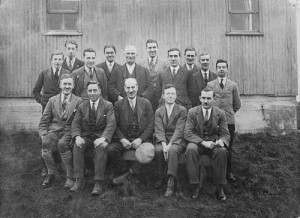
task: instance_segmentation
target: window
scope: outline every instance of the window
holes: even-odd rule
[[[80,27],[80,19],[79,6],[80,0],[47,0],[47,12],[46,16],[47,22],[47,29],[49,32],[45,34],[48,35],[77,35],[81,33],[79,33]]]
[[[260,20],[259,5],[259,0],[227,0],[228,9],[227,24],[227,31],[226,35],[262,35],[261,28]]]

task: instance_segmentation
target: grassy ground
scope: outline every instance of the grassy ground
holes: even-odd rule
[[[263,134],[255,135],[239,135],[235,144],[234,165],[234,173],[238,178],[237,184],[228,184],[226,191],[228,201],[221,203],[214,197],[214,187],[208,179],[199,199],[193,200],[189,198],[190,191],[184,166],[180,165],[179,172],[180,191],[178,195],[167,199],[163,195],[166,187],[157,190],[152,187],[155,180],[153,173],[155,169],[153,164],[146,167],[139,177],[141,181],[134,196],[126,194],[122,187],[112,187],[108,186],[105,195],[101,198],[90,196],[93,184],[90,179],[83,192],[75,194],[70,193],[63,189],[64,177],[57,177],[53,186],[45,190],[40,186],[43,180],[40,176],[39,150],[40,150],[38,135],[34,133],[22,133],[8,136],[2,133],[0,139],[1,146],[0,185],[0,217],[176,217],[282,217],[300,217],[300,189],[299,185],[300,175],[299,167],[300,157],[300,136],[296,134],[277,137]]]

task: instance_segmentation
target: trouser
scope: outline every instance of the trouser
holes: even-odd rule
[[[82,137],[85,141],[85,142],[81,147],[81,148],[74,144],[73,151],[74,176],[76,178],[80,178],[80,179],[84,178],[84,153],[89,149],[93,149],[94,151],[94,170],[95,174],[94,176],[94,180],[104,180],[106,164],[107,160],[107,149],[102,147],[101,145],[100,145],[95,148],[93,142],[99,137],[94,135],[90,135],[88,136]],[[107,147],[110,146],[109,144]]]
[[[177,172],[179,159],[181,154],[183,153],[184,147],[183,145],[172,144],[170,148],[168,153],[167,168],[167,175],[170,175],[176,178],[177,180]],[[155,146],[155,158],[159,174],[160,177],[164,176],[163,175],[166,163],[164,157],[163,151],[163,147],[161,143],[157,143]]]
[[[189,143],[187,146],[185,154],[186,156],[186,166],[189,178],[190,184],[199,184],[199,159],[201,155],[207,155],[211,157],[213,162],[213,180],[216,185],[221,185],[226,184],[226,173],[228,153],[226,149],[224,148],[216,147],[213,149],[205,148],[204,146],[200,145],[199,146],[193,143]]]
[[[228,127],[230,135],[230,141],[227,149],[228,153],[227,172],[227,175],[231,173],[232,167],[232,149],[235,137],[235,124],[228,124]]]

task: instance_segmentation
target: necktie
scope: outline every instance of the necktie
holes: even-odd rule
[[[72,62],[70,58],[69,63],[69,69],[72,70]]]
[[[204,77],[206,84],[208,81],[207,73],[204,73],[204,76],[205,78]]]
[[[92,105],[92,110],[95,116],[96,112],[95,103],[94,101]]]
[[[109,63],[108,70],[109,68],[109,72],[111,72],[113,67],[112,63]]]
[[[92,68],[89,68],[89,73],[90,79],[93,79],[93,73]]]
[[[150,74],[153,75],[154,73],[154,60],[152,57],[150,62],[149,65]]]
[[[134,109],[134,105],[133,101],[130,101],[130,105],[132,109],[133,111]]]
[[[192,66],[190,65],[188,65],[188,70],[192,70]]]
[[[176,71],[174,67],[173,69],[172,74],[172,76],[175,76]]]
[[[220,86],[222,89],[224,88],[223,79],[221,79]]]
[[[59,76],[58,77],[59,68],[56,68],[55,75],[55,79],[58,80]]]
[[[171,115],[171,107],[169,106],[167,106],[167,113],[169,119]]]
[[[206,110],[204,120],[206,123],[209,119],[209,116],[207,108]]]
[[[66,102],[68,95],[64,95],[63,101],[62,104],[63,111],[65,111],[66,107],[67,100]]]

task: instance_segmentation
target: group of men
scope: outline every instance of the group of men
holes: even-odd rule
[[[164,196],[171,196],[176,192],[177,182],[177,173],[179,157],[184,153],[186,157],[186,166],[190,183],[193,187],[192,198],[199,198],[199,157],[204,154],[211,156],[213,163],[213,178],[217,188],[217,196],[220,201],[225,201],[226,197],[223,190],[227,180],[234,182],[235,178],[231,172],[231,154],[235,131],[234,116],[241,106],[237,84],[227,78],[228,70],[228,63],[224,60],[216,60],[216,74],[209,69],[211,58],[207,52],[199,55],[200,67],[195,64],[197,56],[196,50],[191,47],[186,48],[184,52],[186,63],[180,67],[181,51],[177,48],[168,49],[168,63],[161,60],[158,56],[158,44],[156,40],[149,39],[146,43],[148,58],[139,64],[136,63],[137,51],[134,45],[129,45],[124,48],[125,64],[121,65],[115,62],[116,48],[112,45],[104,46],[104,53],[107,60],[95,66],[96,52],[92,49],[84,49],[82,62],[77,58],[78,44],[73,40],[65,42],[66,56],[60,51],[53,52],[51,56],[51,68],[41,72],[33,89],[34,98],[42,105],[43,114],[39,124],[39,132],[42,142],[42,157],[47,169],[46,177],[42,185],[45,189],[53,183],[56,167],[54,153],[58,152],[67,171],[65,187],[76,193],[85,187],[84,168],[84,154],[89,150],[94,151],[94,176],[95,184],[91,195],[102,195],[105,191],[104,179],[106,164],[110,160],[114,174],[112,181],[115,185],[123,184],[127,180],[131,180],[145,161],[140,160],[131,166],[121,157],[126,150],[135,150],[142,153],[142,156],[153,158],[154,152],[159,174],[155,187],[159,188],[163,186],[165,168],[167,167],[167,189]]]

